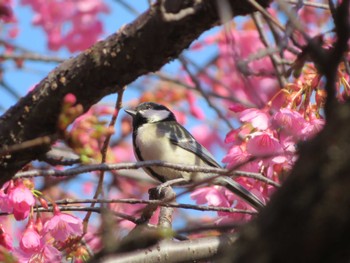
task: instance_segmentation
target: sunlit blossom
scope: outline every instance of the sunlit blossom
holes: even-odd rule
[[[13,213],[17,221],[18,220],[22,220],[28,217],[31,207],[35,204],[35,200],[33,195],[31,191],[23,184],[22,183],[18,183],[18,184],[14,186],[14,188],[10,190],[9,196],[9,200],[13,208]]]
[[[54,216],[45,222],[43,229],[44,234],[48,233],[57,241],[63,242],[67,240],[68,238],[72,237],[76,237],[82,235],[83,230],[83,226],[82,221],[81,219],[72,215],[64,213],[59,212],[61,211],[56,210]]]
[[[108,8],[102,0],[73,0],[65,1],[53,0],[49,1],[31,0],[21,0],[22,4],[30,5],[35,13],[33,24],[42,27],[48,37],[48,47],[52,50],[57,50],[63,47],[67,47],[72,52],[86,49],[96,42],[103,32],[103,27],[101,22],[98,18],[99,14],[109,12]],[[67,24],[71,24],[67,31]]]
[[[11,236],[9,234],[5,229],[3,225],[1,223],[0,225],[0,245],[4,247],[9,250],[12,250],[13,248],[13,240]]]
[[[33,223],[30,221],[28,225],[23,233],[22,237],[20,241],[20,247],[23,251],[27,253],[31,252],[32,253],[40,250],[41,246],[41,237],[37,231],[34,227]]]

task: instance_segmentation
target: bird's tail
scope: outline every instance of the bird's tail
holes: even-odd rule
[[[256,209],[259,210],[265,206],[260,199],[241,185],[235,181],[228,177],[220,176],[222,177],[217,177],[214,182],[214,184],[223,186],[229,190],[233,193],[241,198],[252,206]]]

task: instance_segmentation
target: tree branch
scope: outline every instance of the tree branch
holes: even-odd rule
[[[108,171],[130,169],[137,169],[145,167],[166,167],[171,168],[182,171],[191,172],[200,172],[212,174],[231,176],[231,175],[238,176],[243,176],[256,179],[273,186],[277,187],[281,186],[279,184],[268,178],[259,173],[248,172],[236,170],[202,166],[190,165],[176,164],[157,160],[151,161],[142,161],[135,163],[125,163],[109,164],[105,163],[101,164],[83,165],[65,170],[33,170],[24,172],[20,172],[16,174],[14,178],[26,178],[42,176],[54,176],[56,177],[69,176],[95,171]],[[213,179],[215,178],[213,175]]]
[[[117,262],[121,263],[126,262],[177,262],[188,262],[200,260],[206,260],[219,254],[225,246],[232,245],[235,241],[235,237],[223,236],[218,237],[209,237],[201,238],[179,242],[170,240],[163,240],[154,246],[124,254],[116,255],[109,255],[101,258],[97,258],[90,261],[92,263],[108,263]],[[145,239],[144,236],[139,238]]]

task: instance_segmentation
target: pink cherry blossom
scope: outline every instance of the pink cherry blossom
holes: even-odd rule
[[[114,162],[126,162],[134,159],[133,149],[132,148],[132,144],[123,142],[120,143],[116,145],[111,149],[113,154],[112,155],[113,159],[114,157]]]
[[[10,202],[8,194],[5,194],[3,189],[0,189],[0,210],[1,212],[5,212],[9,213],[13,211],[13,208]]]
[[[61,262],[62,255],[60,251],[53,246],[52,241],[56,241],[47,235],[42,236],[39,234],[41,227],[41,220],[39,216],[34,224],[31,218],[24,232],[20,241],[19,247],[13,251],[15,255],[20,263],[31,262],[45,263],[46,262],[52,262],[56,263]]]
[[[225,142],[226,143],[237,145],[241,145],[245,139],[249,136],[253,129],[251,124],[247,123],[248,124],[243,124],[240,128],[232,130],[226,135]]]
[[[252,76],[248,78],[245,77],[246,72],[272,72],[273,68],[270,60],[266,58],[260,59],[247,64],[242,63],[249,55],[257,52],[264,47],[256,30],[233,30],[227,34],[227,30],[223,30],[217,37],[219,53],[220,55],[216,64],[220,71],[220,79],[227,87],[231,87],[231,94],[227,94],[228,90],[215,83],[211,84],[215,92],[224,95],[230,95],[242,101],[245,105],[249,104],[253,105],[262,106],[273,96],[278,89],[278,85],[274,79],[266,74],[266,77],[258,77]]]
[[[281,145],[277,139],[270,135],[271,134],[258,132],[253,134],[252,133],[252,137],[247,143],[247,147],[246,145],[247,152],[253,156],[258,157],[268,157],[277,155],[281,154],[283,150]]]
[[[251,210],[251,206],[243,200],[225,188],[218,186],[213,186],[211,187],[205,187],[197,189],[191,193],[191,198],[195,200],[197,204],[203,204],[207,203],[209,205],[219,207],[231,207],[237,209],[247,210]],[[251,215],[242,213],[236,213],[219,211],[218,214],[220,217],[216,223],[224,223],[224,218],[230,218],[229,222],[232,222],[232,219],[242,221],[249,220],[251,217]],[[261,196],[261,192],[258,192],[257,196]]]
[[[14,21],[15,19],[14,17],[12,8],[13,2],[12,0],[2,0],[0,4],[0,20],[1,20],[6,23],[9,23]]]
[[[232,103],[229,107],[230,110],[236,113],[239,112],[241,112],[245,110],[246,109],[247,109],[246,107],[239,103]]]
[[[230,204],[225,196],[222,191],[222,187],[216,186],[212,186],[214,187],[205,187],[197,189],[190,194],[192,195],[190,195],[192,199],[196,200],[197,204],[201,204],[208,203],[208,205],[217,206],[229,207],[231,205]]]
[[[103,244],[101,240],[101,238],[99,234],[99,229],[90,225],[88,230],[86,234],[84,236],[84,241],[88,244],[89,248],[93,250],[94,251],[98,251],[102,249],[103,248]]]
[[[302,6],[304,7],[299,10],[299,16],[304,22],[304,29],[310,37],[313,37],[323,32],[319,29],[321,29],[323,24],[328,23],[331,16],[330,16],[329,12],[325,12],[325,11],[321,9],[317,9],[307,6]],[[305,39],[302,37],[300,37],[300,43],[301,45],[305,45],[306,43]]]
[[[20,241],[20,248],[26,253],[31,253],[39,251],[41,247],[41,237],[37,231],[36,230],[32,221],[30,221],[24,232]]]
[[[325,121],[326,120],[313,117],[305,126],[302,131],[302,132],[305,136],[305,139],[309,139],[311,138],[320,131],[322,130],[325,124]]]
[[[12,250],[13,248],[13,242],[12,238],[6,231],[2,224],[0,224],[0,245],[4,247],[9,250]]]
[[[35,200],[33,194],[23,183],[19,182],[14,187],[14,188],[10,190],[9,196],[9,200],[13,208],[13,213],[16,220],[22,220],[28,217],[31,207],[35,204]]]
[[[60,251],[50,244],[45,244],[44,242],[42,249],[40,250],[40,254],[37,254],[37,256],[42,258],[44,260],[41,262],[58,262],[56,263],[62,262],[62,255]]]
[[[110,199],[120,199],[127,198],[134,195],[139,195],[142,193],[137,193],[141,189],[135,186],[135,181],[121,180],[117,183],[121,183],[120,189],[123,189],[123,192],[110,191],[109,196]],[[126,204],[110,203],[109,208],[113,211],[134,215],[140,213],[146,206],[142,204]],[[135,227],[134,223],[128,220],[123,220],[120,222],[120,226],[127,229],[131,229]],[[159,208],[153,214],[149,222],[151,224],[157,224],[159,216]],[[149,184],[144,184],[148,189]]]
[[[54,247],[51,243],[43,241],[41,244],[40,248],[35,251],[30,251],[26,252],[20,249],[14,250],[14,254],[17,258],[19,263],[26,263],[30,262],[43,263],[50,262],[54,263],[58,263],[62,262],[62,253]]]
[[[69,214],[61,213],[56,207],[53,217],[46,221],[43,228],[43,233],[45,234],[49,233],[56,241],[63,242],[72,237],[77,237],[83,234],[83,225],[81,219]]]
[[[232,203],[225,194],[226,193],[225,188],[218,186],[213,186],[209,187],[205,187],[197,189],[192,192],[190,196],[193,200],[195,200],[197,204],[204,204],[206,203],[211,206],[222,207],[231,207]],[[225,215],[230,213],[226,212],[221,212],[221,211],[217,213],[220,216],[227,216]]]
[[[193,116],[200,120],[204,119],[205,115],[201,108],[197,104],[197,100],[195,94],[191,91],[187,91],[186,93],[187,97],[187,101],[188,101],[190,107],[190,111]]]
[[[279,140],[285,152],[292,154],[294,154],[296,151],[296,145],[297,141],[295,137],[293,136],[289,136],[282,133],[279,137]]]
[[[228,153],[223,159],[223,163],[227,163],[228,164],[228,168],[236,167],[246,163],[249,159],[251,156],[243,147],[236,145],[235,146],[231,147]],[[242,167],[239,168],[242,169]]]
[[[227,143],[233,143],[238,141],[239,139],[239,135],[238,137],[239,131],[239,129],[235,129],[237,130],[231,130],[226,136],[224,142]],[[241,143],[241,142],[242,141],[238,142]]]
[[[35,13],[33,24],[43,28],[48,37],[48,47],[52,50],[57,50],[62,47],[67,47],[72,52],[82,50],[87,48],[97,41],[99,36],[103,33],[103,29],[101,21],[97,20],[100,13],[107,13],[109,10],[102,0],[68,0],[64,1],[56,0],[47,1],[35,0],[22,0],[20,3],[30,5]]]
[[[0,21],[2,22],[2,26],[1,31],[6,31],[8,37],[13,38],[17,37],[17,36],[19,32],[18,22],[14,11],[15,5],[15,4],[13,0],[1,0],[0,3]],[[13,48],[5,45],[5,52],[10,54],[13,50]]]
[[[218,132],[212,127],[207,126],[209,125],[199,125],[192,128],[191,133],[201,144],[211,152],[216,148],[219,146],[224,146],[222,143],[222,139],[219,137]]]
[[[254,128],[256,128],[260,130],[266,130],[269,126],[271,116],[264,110],[254,109],[255,108],[251,108],[243,111],[239,114],[241,122],[250,122]]]
[[[296,139],[300,138],[301,134],[307,123],[304,117],[298,112],[294,110],[286,108],[282,108],[274,115],[273,119],[274,127],[277,129],[282,129],[282,132],[286,133],[287,135],[291,135],[296,137]]]

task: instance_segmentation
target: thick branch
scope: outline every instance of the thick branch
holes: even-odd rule
[[[215,256],[219,254],[225,246],[232,245],[235,240],[233,237],[218,236],[220,237],[212,237],[200,238],[193,240],[178,242],[170,240],[164,240],[152,247],[119,255],[110,255],[97,259],[90,260],[91,263],[104,262],[104,263],[111,262],[152,262],[188,262],[207,259]]]

